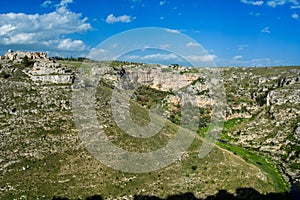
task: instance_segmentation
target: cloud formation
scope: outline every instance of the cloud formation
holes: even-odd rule
[[[112,14],[109,14],[106,19],[106,23],[111,24],[120,22],[125,23],[129,23],[133,20],[135,19],[135,17],[133,18],[131,16],[125,15],[120,16],[116,17]]]
[[[162,53],[151,53],[153,54],[143,55],[127,55],[122,57],[122,60],[137,62],[155,63],[166,64],[177,63],[183,65],[187,65],[191,64],[184,60],[180,57],[173,53],[166,53],[168,54]],[[212,62],[218,57],[215,55],[211,55],[207,54],[209,55],[201,55],[203,56],[198,55],[194,55],[186,56],[185,58],[189,61],[197,63],[207,63]]]
[[[238,45],[238,50],[241,51],[245,50],[249,45],[247,44],[240,44],[242,45]]]
[[[263,33],[271,33],[269,29],[269,27],[266,27],[260,31]]]
[[[171,29],[166,29],[167,32],[172,33],[176,33],[177,34],[181,32],[179,30]]]
[[[292,4],[291,9],[296,9],[300,8],[300,4],[298,0],[268,0],[265,5],[269,6],[274,8],[278,6],[282,6],[288,4]],[[251,0],[241,0],[241,2],[247,4],[255,6],[262,6],[265,2],[262,0],[255,0],[257,1]]]
[[[295,13],[291,15],[292,18],[298,20],[299,19],[299,15]]]
[[[235,56],[232,58],[235,60],[239,60],[243,58],[243,56],[239,55]]]
[[[78,51],[84,51],[86,48],[84,42],[80,40],[73,40],[69,38],[68,39],[64,39],[60,41],[59,45],[57,47],[62,50],[72,50],[76,49]]]
[[[160,6],[164,5],[166,2],[167,1],[161,1],[159,2]]]
[[[262,1],[255,1],[245,0],[241,0],[242,3],[248,4],[256,6],[261,6],[265,3]]]
[[[299,4],[298,0],[269,0],[267,3],[267,5],[274,8],[278,6],[282,6],[286,4],[293,4],[293,6],[291,6],[291,8],[296,7],[300,6],[299,5]]]
[[[41,4],[41,8],[42,7],[46,8],[52,4],[52,2],[48,0],[46,1],[45,1]]]
[[[63,6],[61,7],[66,6],[69,4],[73,3],[73,0],[61,0],[61,2],[56,6]]]
[[[250,12],[249,14],[252,16],[259,17],[261,14],[257,12]]]
[[[31,48],[38,48],[55,52],[56,51],[65,51],[80,52],[87,49],[83,41],[78,40],[74,40],[68,37],[69,34],[80,33],[85,32],[93,28],[91,26],[87,21],[88,19],[83,17],[80,13],[71,12],[66,6],[74,1],[72,0],[63,0],[56,6],[56,10],[52,12],[44,14],[7,13],[5,14],[0,14],[0,45],[11,47],[22,45]]]
[[[187,56],[188,59],[194,62],[210,62],[214,61],[217,57],[216,55],[211,55],[207,54],[209,55],[197,56],[199,55],[191,56]]]
[[[273,1],[269,1],[268,0],[267,5],[274,8],[277,6],[280,6],[286,4],[287,3],[286,0],[271,0]]]
[[[196,47],[200,46],[198,43],[194,42],[190,42],[185,45],[188,47]]]
[[[242,58],[244,57],[235,56],[230,60],[228,61],[228,65],[235,66],[253,66],[251,67],[255,66],[259,67],[266,66],[274,65],[274,66],[279,64],[282,62],[279,60],[272,60],[269,58],[262,58],[246,59]]]

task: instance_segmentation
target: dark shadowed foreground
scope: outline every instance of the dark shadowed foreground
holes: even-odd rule
[[[225,190],[219,190],[218,193],[212,196],[208,196],[208,197],[204,199],[200,199],[196,198],[194,194],[188,192],[188,193],[173,195],[168,196],[166,199],[163,199],[156,196],[146,195],[136,195],[134,196],[134,200],[223,200],[223,199],[228,200],[299,200],[300,198],[300,188],[298,188],[288,193],[276,193],[260,194],[259,192],[252,188],[239,188],[240,189],[237,189],[235,194],[230,193]],[[103,200],[104,198],[100,195],[94,195],[87,198],[85,199],[88,200]],[[65,197],[53,197],[53,199],[51,200],[70,200],[69,198]]]

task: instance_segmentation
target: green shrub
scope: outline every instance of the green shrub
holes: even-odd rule
[[[10,74],[3,71],[3,72],[0,73],[0,78],[8,79],[8,78],[12,76]]]
[[[26,56],[22,59],[22,64],[26,67],[33,67],[34,61],[30,59]]]

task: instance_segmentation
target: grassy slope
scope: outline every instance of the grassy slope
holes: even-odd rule
[[[239,146],[232,145],[226,142],[218,142],[217,144],[221,147],[230,151],[239,156],[249,163],[253,164],[258,167],[267,174],[270,179],[272,179],[275,184],[276,189],[280,191],[285,192],[289,189],[289,186],[283,178],[281,173],[276,165],[276,163],[270,158],[263,155],[258,155],[258,153],[253,150],[244,148]],[[239,118],[237,119],[232,119],[225,122],[223,130],[223,136],[225,140],[231,139],[225,134],[230,131],[243,122],[246,123],[252,119],[243,119]]]
[[[241,123],[249,121],[249,119],[235,118],[236,119],[231,119],[225,122],[223,129],[223,133],[220,140],[216,144],[221,148],[229,151],[233,154],[238,156],[242,159],[246,161],[247,163],[252,164],[262,170],[268,178],[269,182],[275,187],[277,191],[284,192],[288,191],[289,187],[288,183],[284,180],[280,170],[276,165],[276,164],[272,159],[267,157],[263,155],[259,155],[256,151],[238,146],[229,144],[228,142],[233,139],[226,134],[226,133],[230,131],[240,125]],[[209,130],[210,127],[207,127],[199,131],[199,135],[202,137],[205,137],[205,133]]]

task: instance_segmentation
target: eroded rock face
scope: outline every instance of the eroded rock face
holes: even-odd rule
[[[31,80],[37,84],[70,84],[74,83],[75,77],[72,71],[63,67],[58,63],[56,63],[52,61],[37,61],[36,63],[35,61],[33,68],[25,71],[25,72],[31,79]]]
[[[33,59],[37,60],[41,59],[43,60],[47,59],[47,53],[43,52],[27,52],[19,51],[13,52],[12,50],[8,50],[8,51],[5,55],[1,56],[0,55],[0,60],[8,60],[13,61],[17,63],[19,63],[21,62],[23,58],[27,56],[29,59]]]
[[[47,58],[47,54],[43,52],[26,52],[18,51],[14,52],[10,49],[3,57],[2,55],[0,60],[2,64],[8,68],[11,68],[9,62],[11,61],[16,64],[21,64],[24,58],[26,57],[33,62],[34,62],[33,67],[27,68],[22,71],[29,76],[32,81],[36,84],[43,84],[41,85],[50,84],[71,84],[75,81],[75,77],[72,71],[63,67],[58,63],[54,61]]]
[[[167,69],[172,69],[164,66],[160,67],[154,66],[150,66],[146,68],[135,67],[123,65],[124,70],[125,69],[126,73],[122,79],[119,73],[120,69],[106,68],[99,69],[94,72],[100,75],[96,75],[103,78],[106,82],[110,82],[116,86],[121,79],[129,84],[138,85],[143,85],[161,91],[178,93],[182,88],[186,88],[186,92],[194,97],[189,101],[200,107],[204,107],[216,103],[209,98],[208,99],[209,87],[208,81],[205,81],[206,79],[205,73],[179,73],[183,71],[175,70],[164,72]],[[180,104],[181,100],[175,95],[170,95],[168,101],[173,104]],[[182,70],[187,71],[188,69],[183,68]]]
[[[194,81],[201,77],[201,75],[199,74],[182,74],[174,72],[170,73],[166,73],[162,72],[162,68],[154,69],[149,68],[151,69],[144,69],[136,71],[137,70],[127,70],[128,76],[132,77],[132,79],[135,79],[138,83],[148,85],[153,88],[158,90],[167,91],[171,90],[176,91],[191,84]]]
[[[276,105],[280,105],[289,104],[287,105],[294,104],[300,104],[300,88],[293,88],[285,89],[283,88],[279,90],[274,90],[269,92],[267,102],[268,107],[269,106]]]

